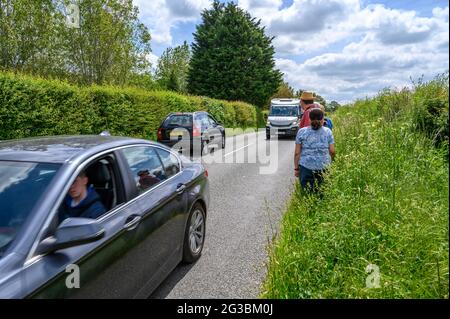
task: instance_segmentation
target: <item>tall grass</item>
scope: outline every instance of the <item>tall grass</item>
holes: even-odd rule
[[[297,189],[282,222],[281,232],[271,246],[267,277],[263,287],[262,298],[449,298],[448,224],[449,220],[448,183],[449,166],[445,156],[448,150],[448,139],[436,146],[430,135],[417,125],[418,108],[431,98],[439,98],[447,104],[443,111],[448,113],[448,76],[446,82],[439,78],[429,83],[421,83],[412,90],[405,89],[397,92],[385,90],[375,98],[357,101],[354,105],[341,108],[334,116],[334,134],[338,155],[330,170],[324,189],[325,197],[321,200],[314,196],[304,196]],[[366,284],[369,274],[365,269],[370,263],[379,267],[380,279],[380,288],[371,288]]]

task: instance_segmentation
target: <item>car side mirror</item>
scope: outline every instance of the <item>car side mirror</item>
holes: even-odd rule
[[[39,244],[37,253],[40,254],[51,253],[62,249],[94,242],[104,237],[105,231],[95,219],[83,218],[67,218],[57,228],[54,236],[51,236],[45,239]]]

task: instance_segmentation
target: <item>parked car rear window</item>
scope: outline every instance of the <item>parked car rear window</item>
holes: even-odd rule
[[[0,257],[12,241],[40,198],[45,192],[47,187],[55,175],[60,166],[59,164],[34,163],[5,161],[0,161]]]
[[[164,124],[164,126],[176,126],[191,127],[192,125],[192,115],[184,114],[186,115],[172,115],[167,118]]]

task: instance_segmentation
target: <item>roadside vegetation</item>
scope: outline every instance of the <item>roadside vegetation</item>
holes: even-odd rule
[[[418,82],[412,88],[399,91],[385,90],[374,98],[357,101],[353,104],[339,108],[333,116],[337,157],[330,170],[323,190],[325,195],[322,201],[314,196],[305,196],[297,189],[282,222],[281,232],[271,245],[267,276],[262,293],[263,298],[449,298],[448,253],[449,194],[448,133],[448,110],[449,86],[447,73],[428,83]],[[379,267],[379,288],[369,288],[377,286],[374,269]]]
[[[158,127],[169,112],[190,112],[198,110],[203,110],[207,111],[228,128],[244,128],[257,126],[257,119],[258,109],[252,105],[241,102],[232,102],[188,95],[184,95],[169,91],[147,91],[135,88],[122,88],[107,86],[87,86],[81,87],[54,80],[47,80],[4,72],[0,72],[0,139],[7,139],[51,135],[92,134],[98,134],[104,130],[108,130],[111,134],[125,136],[154,139]]]
[[[108,129],[114,134],[150,138],[154,137],[156,128],[168,112],[202,110],[209,112],[229,128],[264,127],[265,122],[261,112],[281,83],[282,73],[275,68],[273,40],[256,19],[233,3],[223,4],[215,0],[211,8],[202,12],[202,20],[195,31],[193,43],[167,48],[153,66],[150,59],[152,34],[140,20],[138,6],[130,0],[99,0],[79,1],[75,4],[66,0],[0,0],[0,64],[1,98],[2,124],[0,138],[10,138],[54,134],[81,134],[96,133],[102,129]],[[35,80],[21,75],[40,78]]]

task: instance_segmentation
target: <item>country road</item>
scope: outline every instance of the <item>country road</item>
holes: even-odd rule
[[[206,226],[206,240],[202,256],[198,262],[193,265],[179,265],[149,298],[257,298],[260,292],[260,285],[265,277],[267,256],[267,243],[278,230],[280,218],[288,203],[295,179],[293,175],[293,161],[294,141],[290,139],[274,139],[266,142],[264,132],[227,137],[227,145],[224,151],[217,152],[213,155],[206,155],[203,160],[209,173],[211,199]],[[273,167],[271,174],[261,174],[260,169],[267,169]],[[221,158],[225,163],[212,163],[213,157]],[[269,166],[266,156],[272,154],[271,162],[273,166]],[[266,163],[259,162],[266,159]]]

